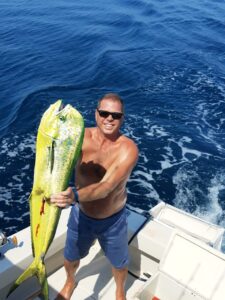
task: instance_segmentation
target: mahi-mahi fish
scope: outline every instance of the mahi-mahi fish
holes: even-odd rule
[[[32,246],[34,260],[31,264],[19,277],[15,282],[8,294],[10,294],[26,279],[34,275],[37,277],[41,286],[41,292],[45,300],[48,300],[48,284],[44,259],[50,245],[54,237],[61,212],[61,208],[49,203],[51,195],[62,191],[68,187],[70,178],[81,149],[84,135],[84,122],[80,113],[70,105],[63,106],[62,100],[58,100],[47,109],[41,120],[38,130],[36,145],[36,155],[35,162],[33,186],[29,200]]]

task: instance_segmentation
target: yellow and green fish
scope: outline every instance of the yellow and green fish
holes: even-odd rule
[[[50,245],[54,237],[61,212],[61,208],[54,206],[49,202],[51,195],[65,190],[68,186],[70,178],[81,149],[84,135],[84,122],[80,113],[70,105],[63,106],[62,100],[59,100],[47,109],[42,118],[39,126],[36,144],[36,153],[33,188],[29,199],[30,209],[30,219],[31,227],[32,247],[34,259],[30,266],[23,272],[15,282],[8,294],[10,294],[25,280],[33,275],[37,276],[41,286],[41,290],[45,300],[48,300],[48,286],[44,259]]]

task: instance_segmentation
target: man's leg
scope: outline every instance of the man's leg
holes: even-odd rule
[[[116,286],[116,300],[124,300],[126,299],[125,286],[128,270],[126,267],[121,269],[117,269],[114,267],[112,267],[112,272],[115,280]]]
[[[106,256],[110,262],[112,266],[112,272],[115,280],[116,286],[116,300],[126,300],[125,291],[125,286],[128,270],[127,266],[129,262],[128,243],[127,236],[127,217],[126,210],[124,207],[121,211],[106,219],[104,223],[102,223],[102,229],[103,229],[99,238],[99,242]]]
[[[56,298],[56,300],[68,300],[70,299],[77,284],[75,280],[75,274],[79,266],[80,262],[79,260],[75,261],[72,261],[72,262],[66,259],[64,259],[64,266],[66,273],[67,278],[63,288],[62,289],[59,293]]]

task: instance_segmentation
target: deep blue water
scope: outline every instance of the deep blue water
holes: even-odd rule
[[[128,204],[133,207],[148,210],[160,200],[167,202],[217,224],[225,226],[225,61],[224,19],[225,1],[204,1],[152,0],[115,0],[109,1],[97,0],[93,2],[56,0],[52,1],[2,0],[0,4],[0,55],[0,100],[0,228],[10,234],[29,225],[29,214],[28,197],[32,186],[37,128],[41,117],[50,104],[61,98],[75,106],[83,115],[87,126],[93,126],[96,101],[106,92],[115,92],[121,94],[126,106],[126,116],[123,132],[136,141],[140,150],[140,158],[128,184],[129,199]]]

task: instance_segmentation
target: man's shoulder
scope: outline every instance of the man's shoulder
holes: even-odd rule
[[[82,151],[86,151],[84,150],[89,148],[92,143],[93,145],[93,129],[95,128],[85,128],[84,137],[84,139],[82,147]]]
[[[95,127],[87,127],[89,128],[85,128],[85,138],[91,138],[93,135],[96,129]]]
[[[125,135],[122,135],[121,138],[121,144],[125,145],[123,146],[133,147],[137,147],[136,143],[134,142],[135,141]]]
[[[130,138],[124,135],[122,135],[121,140],[120,149],[125,151],[128,152],[128,151],[131,152],[136,153],[138,156],[138,147],[136,143]]]

